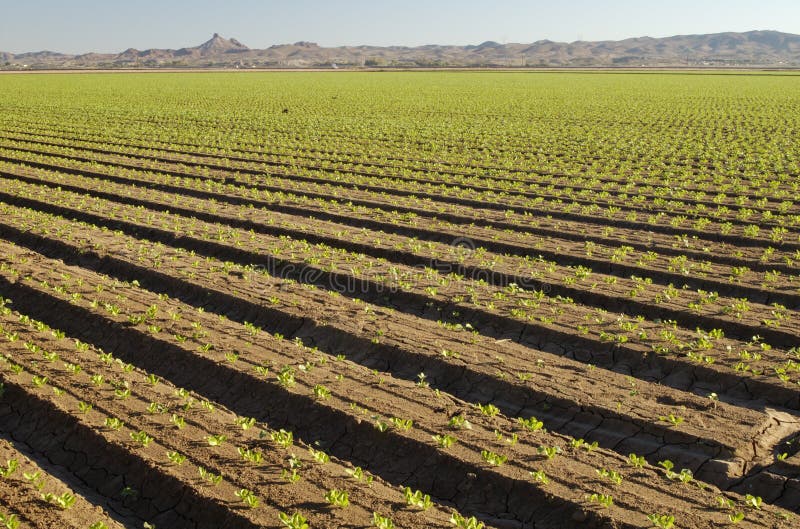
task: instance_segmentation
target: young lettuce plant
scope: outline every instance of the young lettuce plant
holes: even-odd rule
[[[390,422],[394,424],[398,429],[407,430],[411,429],[413,425],[413,421],[410,419],[404,419],[396,417],[391,417]]]
[[[314,385],[313,391],[316,398],[320,400],[326,400],[331,396],[331,392],[328,388],[320,384]]]
[[[471,429],[472,427],[471,423],[462,415],[460,414],[454,416],[449,420],[448,424],[450,428],[457,429]]]
[[[203,467],[199,465],[198,469],[201,479],[208,482],[212,486],[219,484],[222,480],[222,475],[220,474],[216,475],[207,470]]]
[[[289,469],[282,469],[281,477],[286,480],[290,483],[296,483],[301,477],[299,472],[302,467],[302,461],[294,455],[289,456]]]
[[[377,512],[373,512],[373,525],[379,529],[394,529],[394,524],[390,517],[381,515]]]
[[[17,459],[7,460],[5,467],[0,467],[0,477],[6,479],[15,473],[18,468],[18,463]]]
[[[178,466],[180,466],[185,460],[187,456],[183,455],[176,451],[167,451],[167,457],[169,461]]]
[[[659,416],[659,420],[665,422],[669,422],[673,426],[677,427],[679,425],[684,422],[684,418],[676,415],[670,412],[667,416]]]
[[[536,471],[530,471],[529,473],[534,479],[534,480],[543,485],[549,484],[549,479],[543,470],[538,470]]]
[[[185,419],[182,417],[178,415],[173,413],[171,416],[170,421],[176,428],[180,430],[184,428],[185,424]]]
[[[260,463],[263,459],[263,455],[261,451],[257,450],[250,449],[242,447],[238,447],[237,450],[239,454],[243,460],[256,464]]]
[[[143,431],[140,431],[136,433],[130,432],[130,436],[133,441],[137,442],[143,446],[141,447],[146,447],[152,442],[153,438]]]
[[[117,418],[110,417],[105,419],[105,426],[113,430],[120,430],[124,424],[121,420]]]
[[[300,514],[296,512],[291,515],[289,515],[283,512],[279,512],[279,518],[284,526],[290,529],[309,529],[309,524],[307,523],[307,519]]]
[[[329,462],[330,458],[324,451],[320,450],[316,450],[312,447],[309,447],[309,452],[317,463],[321,464],[325,464]]]
[[[762,505],[763,499],[759,496],[754,496],[751,494],[746,494],[745,499],[745,504],[749,507],[760,511]]]
[[[457,441],[456,437],[446,434],[441,435],[437,434],[432,436],[432,437],[440,448],[446,449],[453,445]]]
[[[257,419],[250,417],[237,417],[234,421],[235,424],[241,427],[245,431],[255,425]]]
[[[343,490],[336,489],[332,489],[326,493],[325,497],[326,501],[332,505],[341,508],[346,508],[349,504],[349,495],[347,491]]]
[[[481,453],[482,458],[488,463],[493,466],[500,466],[504,464],[507,460],[507,456],[498,454],[494,452],[487,450],[482,450]]]
[[[419,508],[424,511],[428,509],[432,506],[432,502],[428,494],[424,494],[419,490],[412,492],[411,487],[404,487],[404,494],[407,505]]]
[[[477,404],[477,406],[484,415],[488,417],[493,417],[498,414],[500,410],[494,404],[489,403],[485,405]]]
[[[611,470],[604,468],[599,468],[601,469],[596,469],[596,473],[601,477],[605,478],[609,480],[616,485],[621,484],[623,479],[621,474],[617,471]]]
[[[346,469],[346,472],[357,481],[362,482],[362,481],[369,485],[371,484],[374,478],[370,475],[364,471],[363,471],[361,467],[356,467],[353,469]]]
[[[657,527],[661,529],[672,529],[674,526],[675,519],[673,515],[663,514],[654,513],[647,516],[647,519],[652,523],[654,527]]]
[[[76,501],[76,497],[68,492],[66,492],[58,496],[52,493],[45,493],[41,495],[43,500],[49,503],[51,503],[57,506],[63,510],[66,510],[72,507]]]
[[[293,435],[291,431],[287,431],[283,429],[281,429],[278,431],[271,432],[270,436],[273,442],[286,449],[292,446],[293,442]]]
[[[634,453],[629,453],[628,458],[629,464],[635,468],[643,468],[646,463],[645,456],[639,456]]]
[[[478,521],[474,516],[470,517],[466,517],[462,515],[456,511],[453,511],[450,518],[450,523],[460,529],[484,529],[484,523]]]
[[[217,435],[210,435],[205,438],[209,446],[216,447],[222,445],[228,438],[224,435],[221,434]]]
[[[0,513],[0,523],[2,523],[4,528],[9,529],[18,529],[20,522],[16,514],[10,514]]]
[[[247,507],[252,509],[257,507],[260,502],[259,500],[252,491],[243,488],[234,493]]]
[[[526,419],[519,417],[517,420],[520,425],[529,431],[534,432],[542,429],[544,425],[542,421],[537,420],[536,417],[531,416],[530,418]]]
[[[547,460],[553,459],[557,455],[561,453],[561,448],[557,446],[550,446],[540,445],[537,450],[538,453],[545,456]]]
[[[590,502],[597,503],[605,508],[610,508],[613,504],[613,498],[611,495],[594,493],[586,497]]]

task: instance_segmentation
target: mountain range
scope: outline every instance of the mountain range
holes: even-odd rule
[[[615,41],[593,41],[557,42],[542,40],[531,43],[514,43],[504,44],[488,41],[478,45],[428,45],[412,47],[398,46],[356,46],[322,47],[312,42],[274,45],[264,49],[251,49],[234,38],[226,39],[215,33],[211,39],[198,46],[176,49],[128,49],[120,53],[90,53],[75,55],[46,51],[15,54],[0,52],[0,69],[86,69],[143,68],[289,68],[374,67],[658,67],[800,67],[800,35],[765,30],[757,31],[675,36],[661,38],[641,37]]]

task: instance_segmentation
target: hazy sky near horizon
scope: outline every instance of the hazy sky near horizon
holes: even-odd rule
[[[199,45],[216,31],[225,37],[234,37],[252,48],[263,48],[276,44],[306,40],[329,46],[366,44],[370,45],[477,44],[489,40],[501,42],[531,42],[542,39],[561,41],[590,40],[615,40],[640,36],[662,37],[671,35],[769,29],[800,34],[800,2],[796,0],[670,0],[664,1],[630,0],[402,0],[134,0],[0,0],[0,51],[16,53],[45,50],[73,53],[122,51],[127,48],[176,48]]]

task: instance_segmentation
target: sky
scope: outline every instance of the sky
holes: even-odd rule
[[[44,50],[68,53],[101,52],[119,52],[129,48],[176,48],[199,45],[216,32],[227,38],[234,37],[252,48],[264,48],[274,44],[311,41],[323,46],[368,45],[478,44],[488,40],[500,42],[532,42],[543,39],[558,41],[593,40],[615,40],[640,36],[660,37],[673,35],[768,29],[800,34],[800,1],[792,0],[459,0],[157,0],[0,0],[0,51],[15,53]]]

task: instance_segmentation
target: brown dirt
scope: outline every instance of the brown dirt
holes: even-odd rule
[[[494,527],[642,527],[652,512],[673,512],[682,528],[725,524],[729,510],[717,506],[717,496],[729,497],[743,510],[745,493],[763,497],[762,510],[749,509],[743,527],[790,527],[778,506],[800,509],[800,466],[794,440],[800,429],[797,375],[786,360],[797,340],[795,304],[786,309],[784,326],[764,327],[759,320],[772,315],[768,297],[797,293],[753,284],[728,285],[721,306],[746,293],[768,296],[740,318],[707,306],[691,314],[676,302],[659,303],[624,291],[636,285],[624,268],[592,271],[603,284],[594,292],[564,280],[574,271],[562,266],[537,279],[537,288],[508,289],[512,279],[531,279],[531,269],[500,253],[513,246],[520,258],[532,250],[520,223],[475,228],[495,252],[464,257],[472,271],[487,270],[485,260],[500,260],[496,276],[481,282],[418,268],[426,260],[459,264],[444,244],[413,247],[413,235],[452,237],[442,225],[394,226],[376,210],[351,209],[353,223],[310,202],[281,203],[282,213],[244,209],[249,182],[202,191],[168,180],[100,172],[61,180],[43,171],[18,167],[3,174],[0,230],[0,294],[11,299],[0,320],[5,337],[0,432],[20,449],[54,468],[82,498],[74,516],[90,511],[88,500],[108,506],[124,523],[151,521],[164,527],[275,527],[280,511],[305,513],[314,527],[367,527],[374,511],[390,515],[399,527],[446,527],[453,507]],[[726,331],[710,347],[714,362],[696,358],[702,351],[693,324]],[[434,505],[423,513],[407,507],[400,489],[406,485],[430,494]],[[292,485],[280,476],[292,452],[302,461],[301,481]],[[351,507],[334,510],[323,498],[331,488],[349,490]],[[40,527],[47,516],[16,496],[8,500]],[[685,485],[658,466],[666,458],[694,475]],[[657,284],[668,285],[671,272],[639,263],[625,266],[649,271]],[[295,445],[286,451],[270,439],[281,428],[294,432]],[[262,500],[257,509],[245,509],[234,492],[250,489]],[[376,477],[370,487],[347,476],[355,464]],[[199,465],[225,478],[210,488],[198,477]],[[307,448],[320,447],[333,456],[329,464],[316,465]],[[614,507],[602,510],[588,498],[600,493],[614,495]],[[262,451],[259,464],[244,463],[237,448]],[[656,336],[666,331],[682,346],[667,351]],[[657,252],[668,247],[669,229],[652,236]],[[438,447],[432,436],[448,434],[458,439],[449,449]],[[223,431],[228,439],[220,447],[210,447],[205,438]],[[529,432],[518,419],[541,419],[545,428]],[[503,465],[487,464],[485,450],[508,457]],[[387,291],[386,278],[393,274],[409,285]],[[154,437],[146,448],[131,439],[140,430]],[[167,450],[188,455],[182,465],[167,462]],[[449,423],[456,415],[468,420],[472,428],[454,429]],[[276,375],[290,366],[295,383],[283,384]],[[245,431],[234,423],[240,417],[253,417],[255,425]],[[125,420],[119,431],[103,425],[109,416]],[[619,472],[621,485],[602,477],[603,469]],[[631,452],[645,457],[641,469],[628,464]],[[85,171],[39,162],[64,174]],[[574,218],[576,234],[589,225],[586,218]],[[566,243],[566,255],[580,256],[578,244]],[[548,460],[544,447],[559,447],[562,453]],[[748,340],[759,332],[772,348]],[[536,470],[548,475],[548,483],[534,480]],[[179,430],[171,419],[174,414],[186,420]],[[786,381],[772,373],[786,365]],[[152,402],[163,404],[154,414],[147,410]],[[148,373],[160,378],[156,384],[146,383]],[[449,223],[472,222],[452,215]],[[79,402],[93,405],[80,414]],[[125,160],[106,156],[120,167]]]

